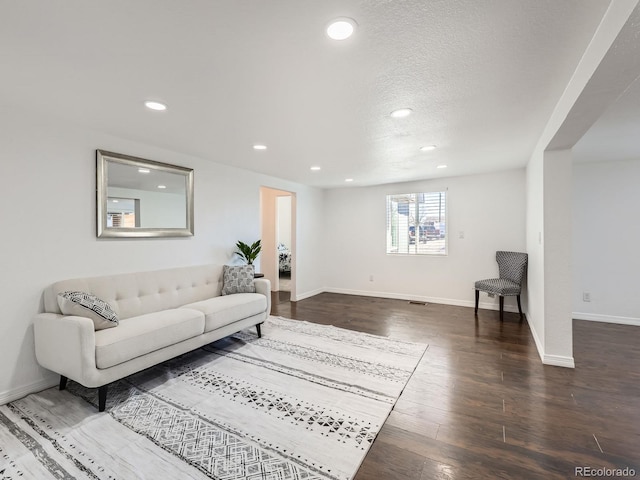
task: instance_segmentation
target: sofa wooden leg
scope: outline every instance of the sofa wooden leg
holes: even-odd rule
[[[59,390],[65,390],[66,388],[68,378],[64,376],[61,375],[60,378],[59,386]]]
[[[257,334],[258,338],[261,338],[262,334],[261,336],[261,324],[257,324],[256,326]]]
[[[107,388],[107,384],[99,387],[98,391],[99,405],[99,412],[104,412],[106,407]]]

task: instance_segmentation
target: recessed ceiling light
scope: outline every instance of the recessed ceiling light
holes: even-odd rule
[[[352,182],[355,180],[352,178],[349,178],[345,179],[345,182]]]
[[[318,171],[321,170],[321,167],[319,166],[314,166],[310,167],[310,170],[314,171]]]
[[[138,171],[140,173],[150,173],[150,169],[144,168],[139,168]]]
[[[409,116],[412,112],[412,108],[403,108],[392,111],[390,115],[394,118],[401,118]]]
[[[326,32],[329,37],[334,40],[344,40],[350,37],[354,32],[355,28],[357,24],[353,19],[345,17],[341,17],[333,20],[326,28]]]
[[[436,145],[428,145],[420,148],[420,150],[424,152],[434,150],[436,147]]]
[[[165,189],[167,188],[166,185],[158,185],[157,188],[160,189]]]
[[[147,108],[158,111],[163,111],[167,109],[166,105],[162,103],[154,101],[145,101],[144,104]]]
[[[435,168],[442,169],[447,168],[447,165],[439,165]]]
[[[253,144],[253,149],[256,150],[266,150],[268,146],[260,144],[255,144],[254,146]]]

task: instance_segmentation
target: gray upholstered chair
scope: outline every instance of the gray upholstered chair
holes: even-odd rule
[[[526,275],[528,256],[526,253],[503,251],[496,251],[496,258],[499,268],[499,278],[488,279],[480,280],[475,282],[475,314],[477,315],[479,299],[479,292],[482,291],[499,296],[500,316],[500,320],[503,320],[504,296],[517,296],[517,303],[521,319],[522,317],[522,312],[520,296],[522,283]]]

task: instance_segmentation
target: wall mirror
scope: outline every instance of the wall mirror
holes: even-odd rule
[[[193,169],[158,162],[100,150],[96,150],[97,176],[97,237],[159,237],[190,236],[194,235],[193,178]]]

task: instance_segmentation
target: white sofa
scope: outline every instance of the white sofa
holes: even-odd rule
[[[221,296],[223,267],[215,264],[127,274],[66,280],[55,283],[44,291],[44,312],[35,315],[34,326],[36,356],[40,365],[61,375],[60,390],[65,388],[69,378],[89,388],[99,387],[99,411],[105,411],[107,384],[119,379],[247,328],[255,326],[260,337],[260,324],[267,319],[271,306],[270,282],[265,279],[254,279],[256,293],[239,293]],[[94,322],[89,318],[62,314],[58,304],[58,294],[66,291],[80,291],[93,294],[108,303],[118,313],[119,323],[117,327],[94,331]]]

